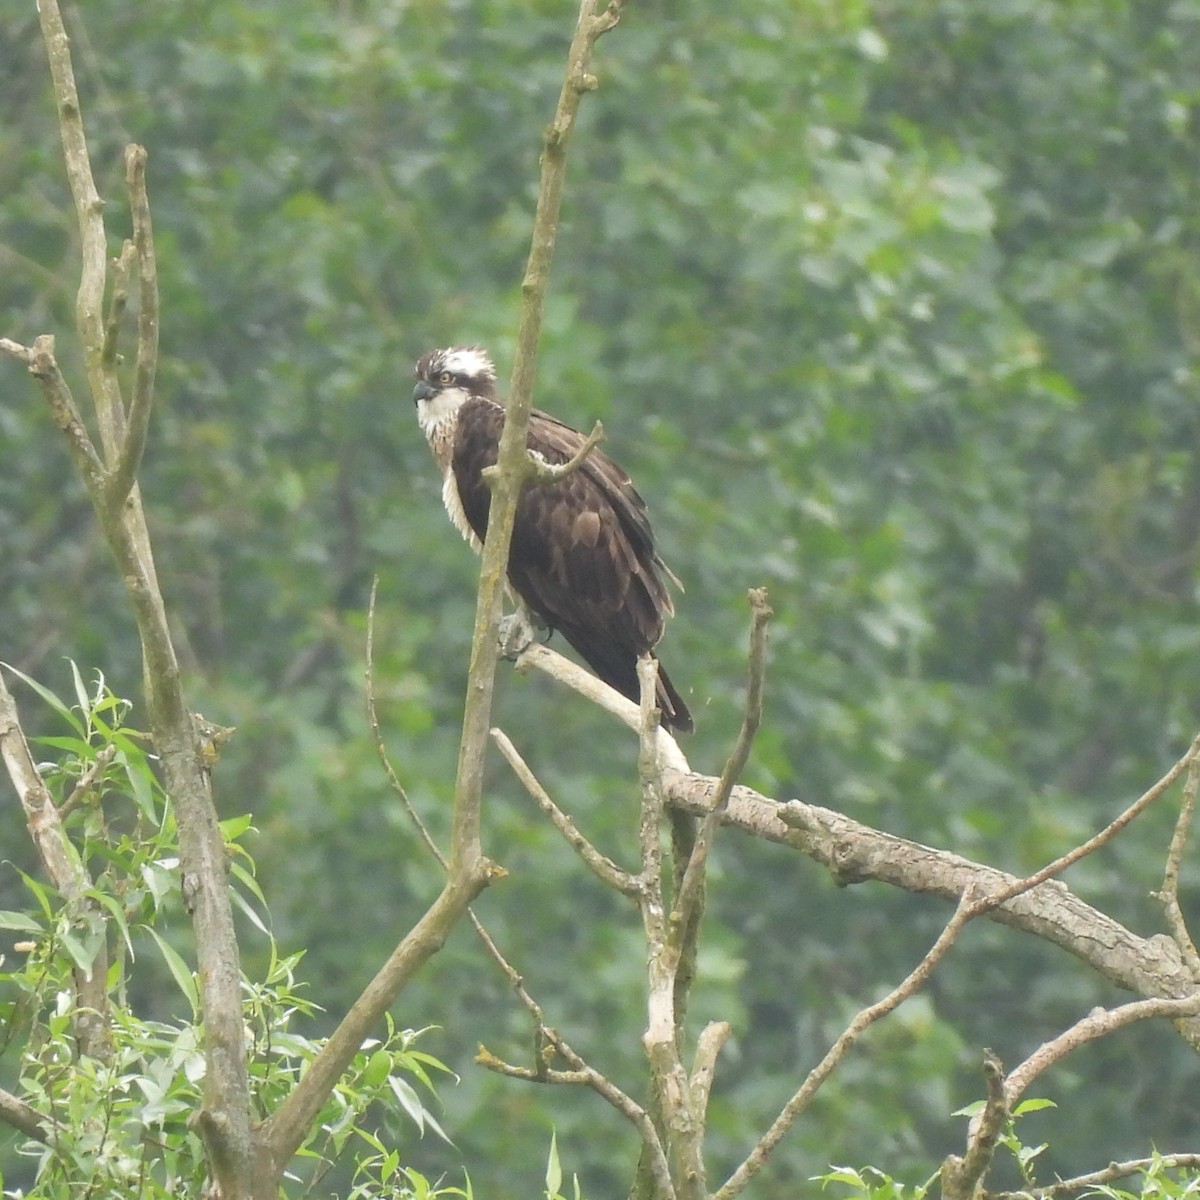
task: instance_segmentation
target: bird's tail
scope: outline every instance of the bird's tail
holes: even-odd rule
[[[694,728],[693,719],[687,706],[673,685],[660,660],[658,664],[658,683],[656,701],[661,713],[662,723],[665,728],[681,733],[691,733]]]

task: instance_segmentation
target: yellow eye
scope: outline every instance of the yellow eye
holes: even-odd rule
[[[454,375],[448,371],[443,371],[438,376],[438,382],[443,385],[448,385],[454,381]]]

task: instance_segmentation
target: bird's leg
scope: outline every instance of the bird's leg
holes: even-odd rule
[[[514,660],[539,638],[539,634],[550,634],[549,626],[522,602],[518,599],[516,611],[501,619],[498,637],[501,655],[507,659]]]

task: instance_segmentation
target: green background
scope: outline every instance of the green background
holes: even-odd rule
[[[687,586],[661,652],[697,716],[692,766],[715,773],[740,721],[749,585],[767,585],[775,611],[766,719],[745,781],[770,795],[829,804],[865,822],[1019,872],[1035,868],[1093,832],[1182,752],[1200,720],[1198,657],[1200,244],[1200,4],[1193,0],[925,0],[874,4],[823,0],[647,0],[603,40],[572,150],[536,402],[582,428],[602,418],[613,453],[649,501],[665,558]],[[439,878],[382,779],[363,715],[364,610],[373,573],[381,577],[376,652],[380,708],[396,769],[434,830],[446,834],[473,607],[475,560],[447,522],[410,400],[412,360],[431,345],[482,341],[508,375],[542,132],[556,98],[574,14],[569,3],[538,0],[201,3],[110,1],[73,14],[73,52],[114,251],[125,232],[121,147],[146,144],[163,303],[159,400],[142,480],[161,574],[197,707],[238,732],[216,770],[221,813],[253,812],[260,877],[283,949],[308,948],[302,971],[332,1020],[435,892]],[[694,1018],[732,1021],[711,1109],[711,1177],[724,1177],[853,1013],[915,963],[949,914],[943,905],[867,885],[840,892],[809,862],[729,833],[718,846]],[[793,1197],[831,1163],[869,1163],[920,1180],[965,1134],[952,1111],[980,1096],[983,1045],[1012,1065],[1094,1005],[1123,997],[1063,954],[1007,929],[973,927],[928,990],[865,1038],[752,1192]],[[539,1090],[484,1074],[470,1063],[476,1043],[524,1062],[528,1021],[464,929],[396,1007],[463,1079],[444,1096],[451,1148],[429,1135],[404,1150],[426,1173],[469,1171],[478,1196],[529,1197],[539,1185],[553,1123],[564,1164],[594,1197],[623,1195],[635,1149],[629,1130],[592,1094]],[[135,696],[141,672],[121,589],[47,411],[17,366],[0,374],[0,657],[64,691],[70,658]],[[555,1024],[594,1064],[640,1095],[643,957],[636,914],[587,876],[497,760],[489,768],[485,845],[510,874],[477,908]],[[80,352],[70,333],[78,251],[33,3],[0,23],[0,333],[24,341],[51,330],[76,380]],[[1168,1027],[1145,1025],[1080,1051],[1037,1085],[1060,1106],[1026,1118],[1026,1141],[1050,1140],[1043,1174],[1084,1170],[1194,1138],[1198,1064]],[[503,665],[495,715],[558,801],[609,854],[629,864],[636,848],[635,745],[605,717],[543,678],[517,678]],[[1153,899],[1173,818],[1165,806],[1067,878],[1082,895],[1144,935],[1162,928]],[[34,863],[13,803],[0,816],[6,861]],[[16,871],[0,870],[0,906],[21,905]],[[23,693],[29,725],[49,732],[50,717]],[[174,1002],[167,982],[138,999],[150,1009]],[[1196,920],[1194,866],[1184,873],[1185,903]]]

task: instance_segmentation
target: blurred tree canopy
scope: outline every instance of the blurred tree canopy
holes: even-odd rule
[[[745,587],[765,583],[777,613],[767,715],[747,783],[832,806],[889,830],[1023,872],[1072,845],[1176,758],[1200,724],[1198,657],[1200,244],[1200,0],[645,1],[603,45],[572,159],[540,368],[537,402],[580,427],[604,419],[610,452],[636,477],[685,593],[662,650],[697,715],[696,768],[715,769],[739,721]],[[203,712],[239,732],[221,759],[217,787],[230,813],[254,812],[261,877],[284,948],[308,950],[300,970],[321,1005],[352,995],[438,878],[385,787],[362,712],[364,613],[372,574],[381,576],[376,674],[389,743],[409,791],[437,830],[453,778],[476,563],[447,523],[409,399],[412,360],[428,346],[480,340],[508,367],[543,125],[557,93],[571,10],[549,0],[265,0],[257,5],[110,2],[73,13],[76,64],[102,193],[120,195],[120,148],[131,138],[147,145],[164,314],[158,409],[142,478],[162,575]],[[838,892],[814,869],[730,835],[718,848],[697,1011],[736,1024],[714,1093],[713,1146],[732,1163],[851,1011],[919,957],[945,910],[877,887]],[[973,928],[930,990],[869,1036],[755,1192],[780,1197],[836,1161],[929,1173],[957,1131],[948,1113],[980,1095],[979,1046],[1013,1059],[1111,991],[1063,957],[999,928]],[[135,640],[86,504],[46,413],[17,371],[6,372],[0,406],[0,656],[54,685],[72,659],[129,693],[137,687]],[[632,917],[586,877],[497,763],[487,813],[490,852],[512,876],[484,897],[482,915],[579,1049],[617,1077],[640,1057],[641,961]],[[410,1155],[436,1173],[466,1164],[481,1196],[527,1196],[555,1124],[563,1160],[599,1196],[627,1177],[632,1143],[591,1097],[523,1090],[472,1067],[473,1046],[526,1037],[505,986],[463,932],[403,1002],[400,1023],[444,1027],[425,1044],[463,1074],[443,1123],[456,1143],[413,1146]],[[77,250],[33,4],[0,26],[0,331],[26,341],[70,321]],[[1193,1133],[1198,1068],[1165,1028],[1142,1027],[1079,1054],[1047,1082],[1060,1108],[1028,1119],[1051,1144],[1046,1170],[1070,1173]],[[637,808],[633,746],[596,711],[504,671],[497,716],[562,805],[615,857],[631,851]],[[1142,830],[1071,874],[1072,887],[1151,934],[1166,814],[1150,814]],[[1184,875],[1194,917],[1197,872]]]

